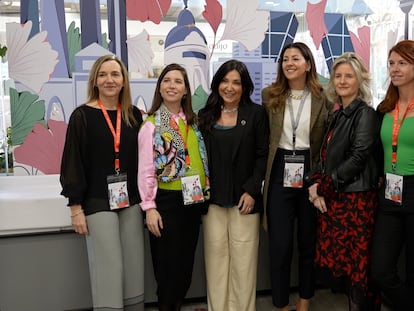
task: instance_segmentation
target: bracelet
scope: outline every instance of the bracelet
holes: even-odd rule
[[[83,213],[84,212],[83,209],[79,209],[79,210],[72,214],[71,215],[72,218]]]

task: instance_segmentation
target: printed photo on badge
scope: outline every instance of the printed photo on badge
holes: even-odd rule
[[[304,164],[302,163],[285,163],[284,178],[283,183],[284,187],[298,188],[302,188],[303,186],[303,178]]]

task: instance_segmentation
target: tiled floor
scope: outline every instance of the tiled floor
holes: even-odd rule
[[[348,311],[348,304],[347,297],[342,294],[333,294],[330,290],[326,289],[320,289],[316,291],[315,296],[311,302],[311,311]],[[256,304],[257,310],[255,311],[275,311],[276,309],[272,304],[270,295],[258,295]],[[188,303],[183,306],[182,311],[207,311],[207,304],[202,301],[200,302],[195,302],[188,304]],[[295,310],[294,304],[297,298],[297,293],[293,293],[290,298],[290,302],[292,305],[291,310]],[[158,309],[153,306],[149,306],[144,309],[147,311],[155,311]],[[384,306],[381,309],[381,311],[392,311],[388,308]]]

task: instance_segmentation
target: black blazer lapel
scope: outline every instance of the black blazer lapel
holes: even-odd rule
[[[235,132],[236,133],[234,142],[234,146],[232,156],[232,160],[234,160],[237,154],[240,147],[240,145],[244,136],[244,132],[246,127],[249,126],[249,116],[248,112],[249,112],[248,106],[242,105],[240,105],[238,110],[238,114],[236,127]]]

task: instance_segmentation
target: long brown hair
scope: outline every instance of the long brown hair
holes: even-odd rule
[[[316,70],[316,67],[313,55],[311,51],[307,45],[301,42],[294,42],[284,46],[280,54],[278,64],[277,77],[275,81],[271,84],[270,89],[270,93],[269,108],[275,109],[281,106],[285,105],[287,99],[289,95],[290,90],[288,80],[284,74],[282,66],[283,62],[284,55],[287,49],[295,48],[299,50],[301,54],[309,65],[309,71],[306,72],[306,86],[309,92],[314,96],[318,98],[322,97],[322,86],[319,82]]]
[[[152,105],[148,112],[148,115],[153,115],[160,107],[163,102],[163,99],[161,95],[160,89],[161,83],[167,73],[174,70],[180,71],[182,73],[187,93],[186,95],[182,97],[181,102],[181,106],[186,117],[187,124],[193,124],[196,120],[196,116],[193,110],[192,105],[191,92],[190,85],[187,73],[185,68],[180,65],[175,63],[171,63],[165,67],[158,78],[156,87],[153,98]]]
[[[99,99],[99,90],[96,84],[97,79],[99,71],[101,68],[102,64],[108,61],[115,61],[119,64],[123,78],[123,86],[120,92],[119,97],[119,102],[121,103],[122,117],[126,124],[130,127],[137,124],[137,121],[134,116],[133,113],[132,97],[131,96],[129,76],[126,67],[121,60],[114,55],[109,54],[100,57],[95,61],[90,71],[89,77],[88,81],[87,102],[91,102],[95,101]]]
[[[402,40],[395,45],[391,48],[388,54],[388,59],[393,51],[394,52],[401,56],[404,59],[411,64],[414,64],[414,40]],[[379,111],[385,113],[392,111],[395,107],[395,105],[399,97],[399,92],[397,87],[390,82],[384,99],[379,107]]]

